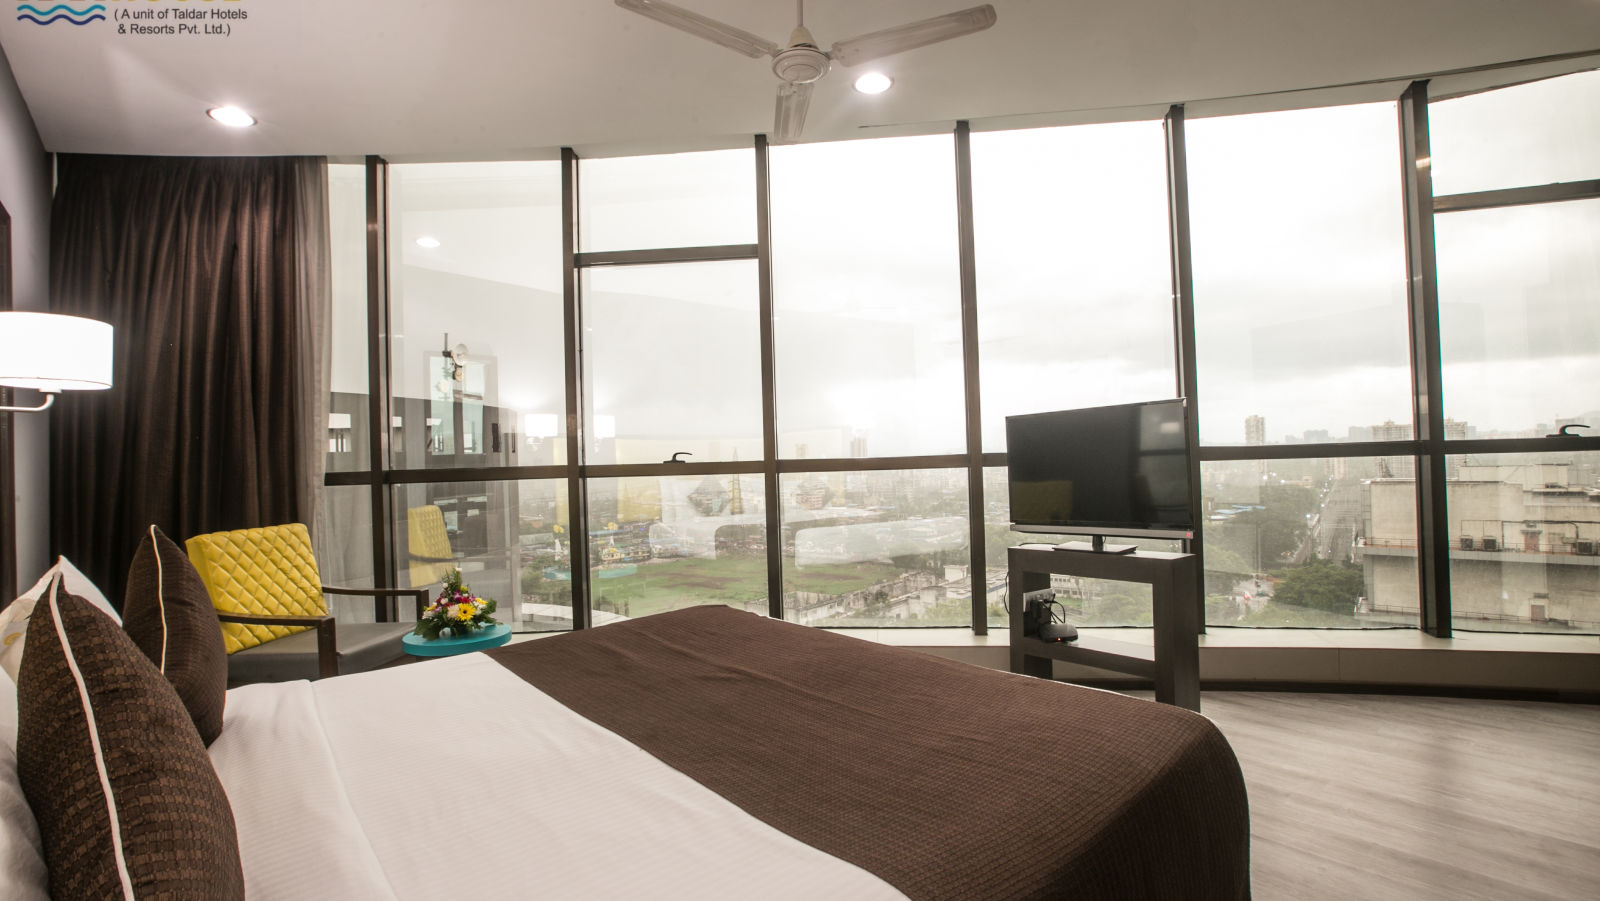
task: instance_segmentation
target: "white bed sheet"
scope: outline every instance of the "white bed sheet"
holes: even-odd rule
[[[322,681],[249,686],[229,691],[224,731],[210,752],[235,813],[248,896],[255,901],[317,897],[349,899],[554,898],[904,899],[902,894],[872,873],[810,847],[767,825],[619,736],[582,718],[483,655],[472,654]]]

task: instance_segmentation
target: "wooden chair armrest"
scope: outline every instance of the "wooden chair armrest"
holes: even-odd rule
[[[393,598],[411,596],[415,598],[416,610],[416,617],[419,621],[427,604],[427,588],[354,588],[330,586],[323,585],[321,589],[323,593],[341,596],[365,596]],[[389,615],[398,618],[397,611],[391,602]]]
[[[217,610],[218,621],[255,625],[280,626],[310,626],[316,629],[317,635],[319,679],[338,675],[338,663],[335,618],[331,615],[268,615],[239,613]]]
[[[302,626],[321,627],[324,623],[335,619],[331,614],[319,615],[277,615],[241,613],[217,610],[217,616],[220,621],[247,624],[277,626]]]

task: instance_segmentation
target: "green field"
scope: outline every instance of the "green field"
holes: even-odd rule
[[[596,578],[591,581],[595,609],[637,617],[702,603],[723,603],[734,607],[766,610],[767,571],[764,557],[734,557],[716,559],[694,558],[657,559],[638,564],[635,574],[609,579]],[[896,577],[902,570],[889,563],[869,562],[795,568],[791,560],[784,559],[785,589],[843,595]]]

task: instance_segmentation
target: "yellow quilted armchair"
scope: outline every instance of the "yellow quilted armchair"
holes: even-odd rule
[[[322,585],[306,525],[296,523],[199,535],[187,540],[187,554],[204,582],[220,618],[229,662],[229,682],[281,681],[329,676],[375,668],[403,656],[400,638],[414,627],[412,623],[397,623],[396,597],[414,596],[418,618],[426,603],[426,589],[340,588]],[[330,594],[386,598],[388,622],[337,624],[325,600]]]
[[[407,516],[410,565],[410,583],[414,586],[426,586],[441,582],[457,564],[450,544],[442,511],[436,504],[408,508]]]

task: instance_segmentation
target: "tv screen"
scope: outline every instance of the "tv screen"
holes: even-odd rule
[[[1011,520],[1017,530],[1096,535],[1141,535],[1191,538],[1195,518],[1190,502],[1190,478],[1185,403],[1182,399],[1033,414],[1006,417]]]

